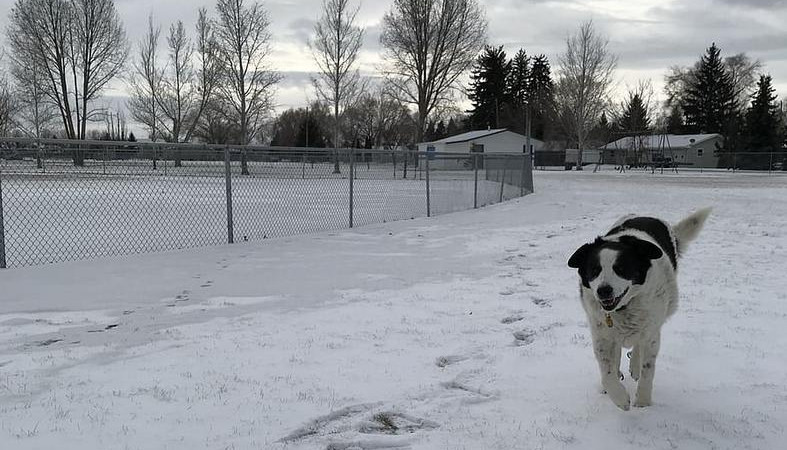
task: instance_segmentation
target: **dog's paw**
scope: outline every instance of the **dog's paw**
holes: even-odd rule
[[[634,368],[635,367],[630,367],[630,371],[629,372],[632,378],[635,382],[639,380],[640,376],[640,372],[639,370]]]
[[[623,384],[616,380],[611,383],[607,383],[605,387],[607,394],[616,406],[627,412],[630,408],[630,397]]]
[[[650,398],[648,397],[642,396],[638,396],[632,406],[640,408],[651,406],[652,402]]]

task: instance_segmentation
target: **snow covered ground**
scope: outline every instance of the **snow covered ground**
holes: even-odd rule
[[[221,244],[227,243],[226,187],[224,178],[219,176],[179,176],[146,173],[133,176],[65,176],[61,173],[4,175],[3,194],[8,266],[13,267],[34,265],[104,256],[111,256]],[[341,177],[316,179],[253,177],[238,177],[232,179],[235,241],[258,240],[349,227],[349,180]],[[381,177],[354,180],[354,224],[358,226],[427,216],[426,183],[423,179],[385,179]],[[472,171],[460,172],[436,172],[431,183],[431,214],[438,215],[473,208],[474,184]],[[500,183],[485,180],[485,173],[481,172],[478,187],[478,205],[497,203],[500,198]],[[520,187],[505,184],[504,200],[520,196]],[[381,174],[360,170],[359,177],[373,177]]]
[[[230,246],[0,271],[0,449],[188,448],[233,449],[563,449],[770,449],[783,448],[787,421],[787,298],[784,269],[787,264],[787,177],[734,174],[619,174],[537,172],[535,194],[496,206],[432,218]],[[577,296],[577,277],[564,263],[573,250],[627,212],[655,214],[673,221],[708,204],[716,211],[681,265],[681,310],[665,327],[652,407],[622,412],[601,394],[587,327]]]

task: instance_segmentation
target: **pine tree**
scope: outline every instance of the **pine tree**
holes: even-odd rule
[[[624,104],[623,113],[619,121],[619,125],[622,131],[629,133],[642,133],[648,131],[650,127],[650,120],[647,109],[643,100],[639,93],[634,93],[629,95],[628,99]]]
[[[777,97],[772,86],[772,79],[770,75],[761,75],[757,84],[757,89],[752,98],[752,102],[745,115],[745,133],[749,151],[758,152],[771,152],[778,151],[783,141],[781,120],[779,107],[776,101]],[[770,160],[769,156],[747,155],[741,160],[741,167],[746,168],[766,169]]]
[[[527,55],[524,49],[520,49],[511,61],[511,67],[507,81],[507,92],[509,101],[505,106],[501,114],[501,126],[516,132],[524,134],[526,114],[525,107],[527,100],[530,77],[530,59]]]
[[[734,84],[731,76],[720,56],[720,50],[714,43],[707,50],[699,62],[689,82],[685,97],[681,104],[685,117],[685,126],[687,131],[703,133],[725,133],[729,126],[729,122],[734,119],[737,106]]]
[[[473,104],[473,109],[469,111],[471,126],[477,129],[490,127],[498,128],[500,124],[500,116],[504,106],[509,102],[507,83],[511,69],[511,65],[502,46],[496,47],[487,46],[477,60],[471,75],[471,87],[469,98]]]
[[[133,132],[129,132],[128,139],[129,142],[136,142],[137,139],[136,138]]]
[[[554,83],[551,76],[550,64],[546,56],[542,54],[533,58],[530,68],[530,78],[528,84],[528,93],[527,98],[530,107],[531,121],[531,132],[533,137],[542,140],[546,138],[553,115],[554,107]]]
[[[777,97],[772,86],[772,79],[770,75],[761,75],[757,86],[757,90],[752,97],[752,103],[746,114],[746,130],[748,137],[749,148],[753,151],[778,151],[782,140],[780,134],[781,124],[779,107],[776,101]]]
[[[442,120],[437,123],[437,124],[435,128],[435,140],[439,140],[448,137],[445,122]]]
[[[456,119],[452,116],[449,120],[446,128],[446,132],[448,136],[452,136],[463,133],[465,131],[464,126],[464,121],[461,117]]]
[[[528,88],[530,77],[530,59],[527,55],[524,49],[520,49],[511,61],[511,66],[507,86],[510,98],[515,104],[520,105],[524,104],[527,100],[528,92]]]
[[[677,134],[682,134],[684,126],[683,119],[683,114],[678,105],[673,105],[669,110],[669,112],[666,118],[666,133]]]

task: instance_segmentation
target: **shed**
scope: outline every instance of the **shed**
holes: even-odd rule
[[[668,163],[672,162],[692,167],[705,168],[714,168],[718,167],[719,158],[715,151],[723,147],[724,139],[720,134],[655,134],[639,136],[628,136],[609,143],[602,147],[604,162],[608,163],[619,164],[624,161],[629,165],[634,157],[639,162],[646,163],[663,162]]]
[[[431,168],[439,170],[460,170],[472,168],[472,159],[452,156],[458,154],[491,153],[530,154],[543,148],[545,142],[532,138],[530,140],[531,152],[525,152],[527,140],[526,136],[511,131],[507,129],[490,129],[472,131],[430,142],[418,143],[419,152],[427,152],[431,161]],[[500,165],[503,160],[493,162],[489,157],[478,160],[482,166],[491,164]],[[516,165],[522,164],[513,160],[505,160]]]

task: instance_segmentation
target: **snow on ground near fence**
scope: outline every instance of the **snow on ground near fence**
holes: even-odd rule
[[[56,262],[100,256],[109,256],[222,244],[227,242],[226,195],[225,179],[219,177],[139,176],[95,176],[67,177],[62,174],[6,176],[3,182],[8,263],[11,267]],[[349,227],[349,180],[340,178],[326,179],[248,178],[238,177],[232,180],[235,241],[255,240]],[[354,222],[356,226],[427,216],[425,180],[359,179],[354,182]],[[437,215],[473,208],[474,183],[471,172],[437,172],[430,185],[432,214]],[[479,179],[478,200],[480,206],[499,202],[500,183]],[[505,184],[504,199],[520,196],[520,187]]]
[[[703,175],[536,173],[536,194],[497,206],[433,218],[231,246],[0,271],[0,448],[28,449],[181,448],[290,449],[410,448],[414,449],[609,448],[752,449],[782,448],[787,424],[787,332],[783,267],[787,264],[787,179],[721,174]],[[655,214],[673,221],[708,204],[715,207],[713,216],[680,265],[681,308],[665,327],[652,407],[622,412],[601,394],[587,326],[577,296],[577,277],[564,263],[573,250],[627,212]]]

